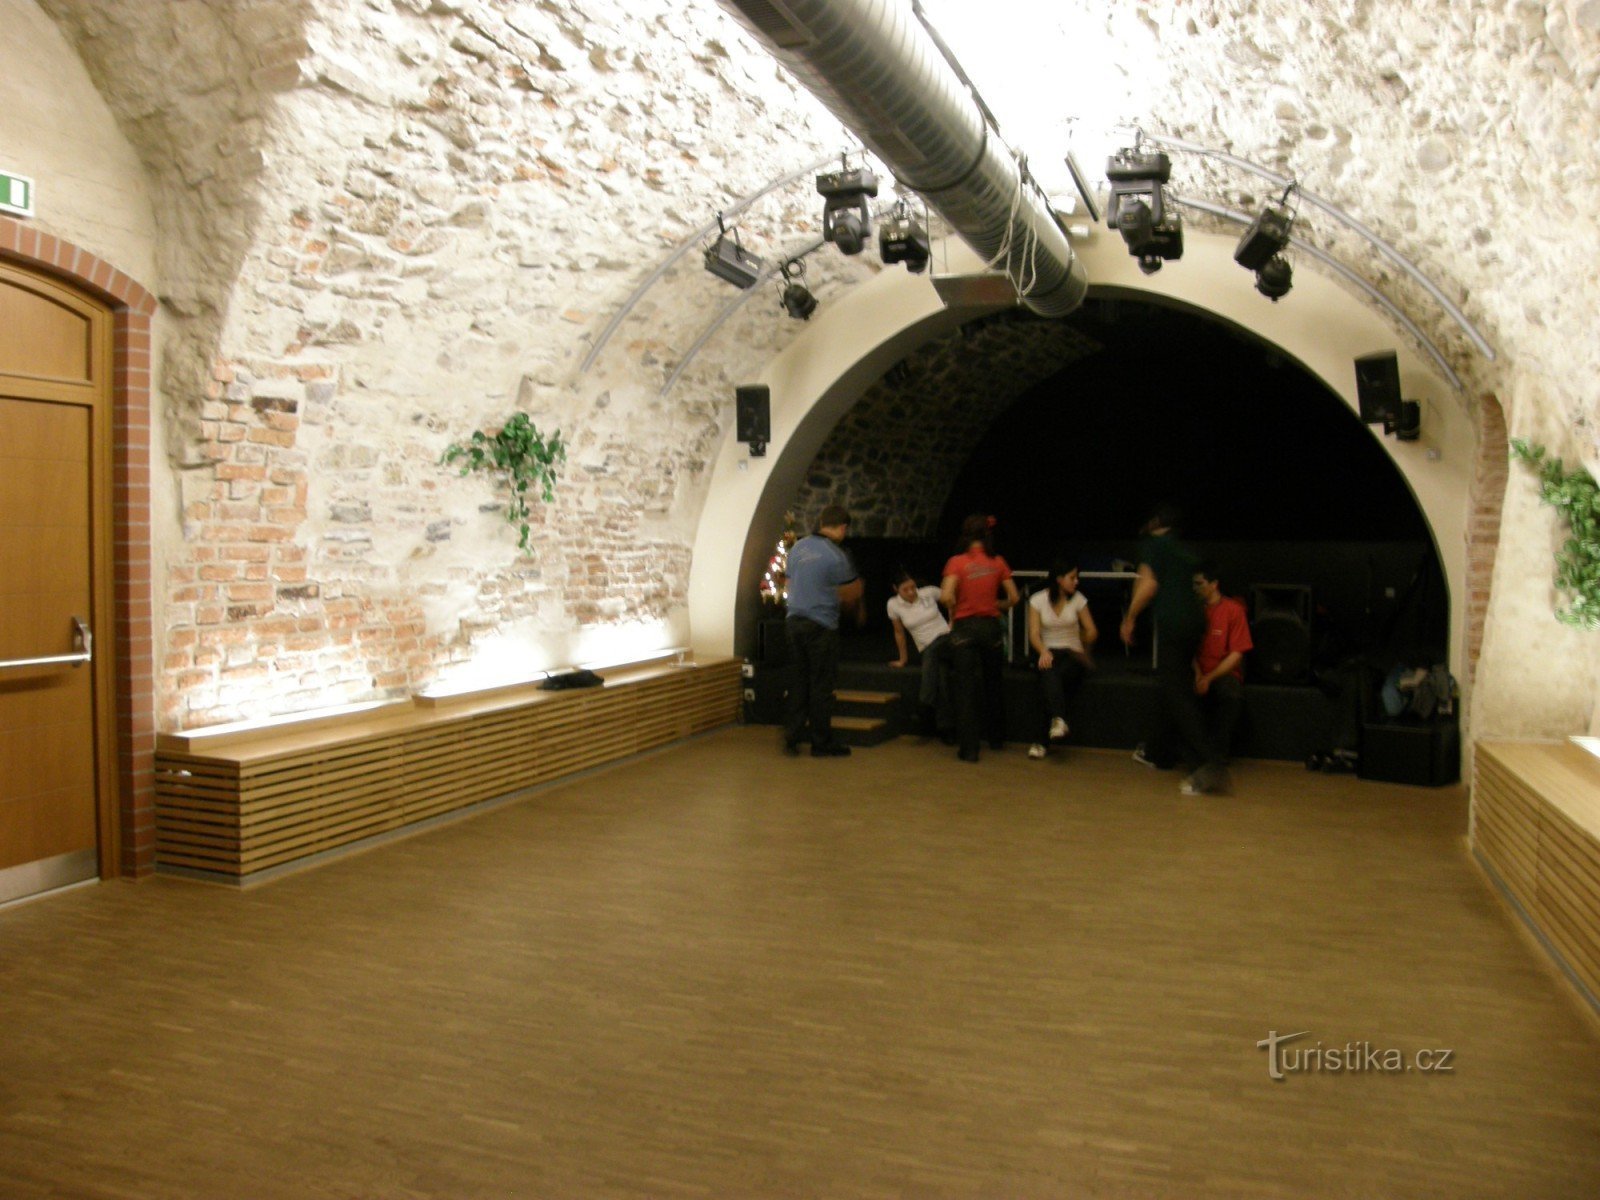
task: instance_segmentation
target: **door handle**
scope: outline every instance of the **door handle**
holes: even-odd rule
[[[7,660],[0,660],[0,669],[33,667],[49,665],[78,665],[93,662],[93,635],[88,625],[80,617],[73,617],[74,637],[77,651],[71,654]]]

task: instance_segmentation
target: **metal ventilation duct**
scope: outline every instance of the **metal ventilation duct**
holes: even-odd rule
[[[1021,286],[1023,305],[1043,316],[1063,316],[1077,307],[1086,295],[1087,278],[1059,224],[1035,188],[1023,185],[1019,166],[987,125],[981,109],[904,0],[720,0],[751,33],[848,128],[890,168],[899,182],[920,194],[979,255],[1001,267]]]

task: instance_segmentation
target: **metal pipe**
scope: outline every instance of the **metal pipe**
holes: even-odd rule
[[[1441,352],[1423,332],[1397,305],[1349,268],[1321,249],[1290,237],[1290,244],[1299,252],[1306,253],[1328,267],[1348,282],[1357,287],[1398,321],[1424,349],[1458,392],[1462,387],[1462,381]],[[1176,204],[1208,213],[1248,227],[1254,218],[1246,214],[1209,202],[1169,193],[1169,199]]]
[[[1306,190],[1293,180],[1263,166],[1229,153],[1174,138],[1144,133],[1142,137],[1158,145],[1213,158],[1254,174],[1282,188],[1294,185],[1295,194],[1309,204],[1331,216],[1364,238],[1381,254],[1399,267],[1435,299],[1448,315],[1457,322],[1478,350],[1491,361],[1497,358],[1496,351],[1459,308],[1411,262],[1370,228],[1329,201]]]
[[[1016,286],[1023,304],[1042,316],[1063,316],[1075,309],[1087,294],[1087,278],[1054,214],[910,7],[898,0],[721,0],[725,8],[890,169],[899,183],[919,194],[984,260],[1003,270]]]
[[[714,218],[676,245],[668,255],[634,290],[604,328],[579,367],[579,374],[586,373],[622,322],[647,292],[685,254],[720,228],[725,219],[734,217],[771,192],[812,174],[837,158],[837,154],[829,154],[808,165],[770,181],[761,188],[741,198],[732,205],[720,210]]]
[[[783,264],[797,258],[803,258],[823,246],[823,239],[818,237],[799,250],[788,252],[764,265],[755,282],[730,299],[696,338],[662,386],[658,394],[664,397],[675,385],[693,358],[722,325],[768,282],[772,280]]]

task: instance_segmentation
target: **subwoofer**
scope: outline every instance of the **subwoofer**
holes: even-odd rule
[[[1311,677],[1311,633],[1312,589],[1307,585],[1257,584],[1252,589],[1251,639],[1255,647],[1248,657],[1248,673],[1253,681],[1284,684],[1309,682]]]

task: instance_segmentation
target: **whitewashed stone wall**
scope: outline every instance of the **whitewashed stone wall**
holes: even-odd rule
[[[502,666],[566,660],[606,629],[667,637],[679,615],[707,456],[731,420],[730,393],[793,334],[766,298],[728,323],[665,398],[660,386],[730,289],[688,262],[652,291],[591,372],[577,374],[581,353],[628,290],[717,205],[844,143],[841,133],[709,0],[495,3],[446,0],[260,0],[216,7],[173,0],[46,0],[43,6],[73,41],[160,191],[161,286],[172,326],[163,379],[183,516],[158,532],[170,560],[162,721],[173,726],[415,686],[498,639]],[[1593,264],[1600,4],[1232,0],[1110,6],[1066,0],[1003,47],[1037,124],[1020,138],[1040,160],[1064,144],[1067,119],[1088,110],[1222,148],[1295,174],[1403,248],[1469,312],[1501,352],[1494,364],[1478,357],[1430,299],[1333,223],[1308,213],[1300,229],[1386,289],[1450,354],[1473,395],[1498,396],[1512,434],[1535,433],[1569,456],[1600,461],[1591,316],[1600,297]],[[1554,622],[1545,558],[1555,531],[1549,512],[1525,501],[1513,470],[1473,714],[1480,733],[1559,733],[1588,722],[1596,675],[1594,643]],[[435,468],[444,444],[519,407],[573,440],[573,460],[533,555],[519,556],[485,485]],[[746,219],[749,245],[763,253],[816,235],[816,197],[799,184]],[[1262,197],[1249,176],[1182,159],[1182,189],[1245,209]],[[815,255],[810,283],[825,299],[873,266]],[[964,60],[976,71],[978,48],[955,39]],[[1008,9],[982,5],[991,25]]]

